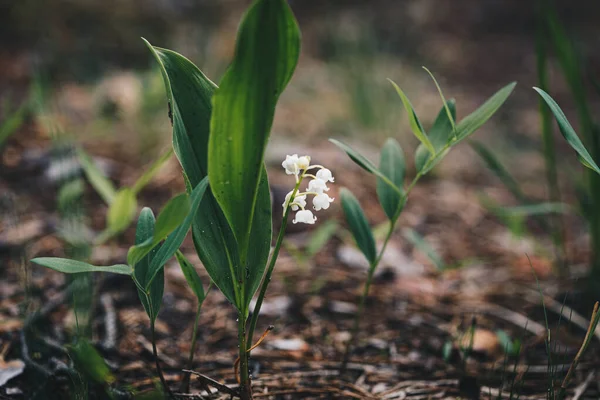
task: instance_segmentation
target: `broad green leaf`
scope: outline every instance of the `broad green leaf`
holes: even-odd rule
[[[300,45],[300,31],[286,0],[259,0],[254,2],[245,15],[239,28],[233,61],[221,80],[219,89],[214,94],[209,140],[208,171],[212,191],[229,223],[237,240],[241,264],[237,277],[240,281],[240,287],[246,286],[243,292],[249,294],[257,276],[252,270],[263,266],[250,264],[251,239],[256,233],[252,232],[259,194],[259,188],[264,169],[263,161],[278,98],[289,82],[298,61]],[[269,207],[268,215],[263,215],[262,224],[271,218]],[[259,234],[271,233],[269,229],[261,230]],[[266,243],[270,236],[258,238]],[[246,309],[245,304],[238,304],[240,308]],[[261,207],[260,213],[268,211]],[[247,278],[246,271],[251,274]]]
[[[429,137],[436,153],[435,160],[430,160],[432,155],[426,147],[422,144],[419,145],[415,154],[415,162],[416,170],[420,171],[424,174],[430,171],[442,159],[445,154],[442,150],[453,137],[453,125],[448,117],[448,113],[454,121],[456,118],[456,111],[455,102],[452,98],[439,112],[429,133]],[[426,170],[423,169],[429,160],[429,164]]]
[[[544,91],[538,88],[534,87],[534,90],[536,90],[544,100],[554,115],[562,134],[569,144],[578,154],[584,162],[583,164],[597,173],[600,174],[600,168],[598,167],[572,127],[561,109],[555,101]]]
[[[131,247],[128,252],[127,261],[129,265],[134,265],[154,247],[157,245],[179,226],[185,219],[189,213],[191,205],[190,198],[191,197],[184,193],[173,197],[165,206],[158,216],[155,226],[153,236],[149,238],[144,242]]]
[[[158,216],[157,219],[155,229],[154,236],[160,238],[164,238],[173,231],[176,227],[180,225],[190,212],[191,203],[190,198],[187,194],[183,193],[176,196],[169,201]]]
[[[350,158],[353,161],[359,166],[368,172],[374,174],[383,181],[387,183],[391,188],[401,195],[403,191],[398,187],[384,174],[368,159],[349,146],[335,139],[330,138],[329,141],[334,144],[345,152]]]
[[[137,180],[131,190],[136,194],[146,186],[152,179],[160,169],[171,157],[173,153],[173,149],[170,149],[165,153],[151,165],[147,171]]]
[[[403,188],[406,166],[403,151],[399,144],[395,139],[389,138],[384,145],[381,152],[379,169],[397,188]],[[377,193],[381,206],[390,220],[394,220],[398,215],[401,207],[402,195],[396,191],[380,178],[377,181]]]
[[[459,143],[473,133],[492,117],[513,91],[516,85],[515,81],[502,88],[477,109],[462,120],[456,126],[456,139],[451,143],[455,144]]]
[[[249,305],[251,300],[259,286],[267,263],[271,247],[272,233],[272,209],[271,194],[266,170],[263,164],[263,170],[259,184],[258,193],[250,234],[246,265],[252,267],[244,269],[241,263],[238,276],[246,275],[246,282],[247,288],[245,292],[245,306]]]
[[[77,153],[80,164],[87,178],[92,186],[107,205],[111,205],[116,195],[116,191],[112,183],[108,180],[97,166],[94,161],[85,151],[78,147]]]
[[[30,260],[34,263],[60,272],[69,274],[87,272],[108,272],[126,275],[130,275],[133,273],[131,266],[119,264],[110,266],[96,266],[83,262],[69,259],[50,257],[41,257]]]
[[[400,97],[402,101],[404,107],[408,115],[409,119],[410,126],[413,133],[417,138],[431,153],[435,153],[435,150],[431,142],[421,124],[408,97],[404,93],[399,87],[396,83],[388,79],[393,86]]]
[[[157,271],[152,277],[150,269],[150,265],[160,248],[160,246],[154,248],[139,261],[134,265],[134,275],[140,286],[146,289],[144,293],[138,286],[138,294],[141,302],[149,317],[152,322],[156,320],[161,306],[164,289],[164,270]],[[141,212],[137,223],[135,243],[140,244],[152,238],[154,233],[155,223],[155,219],[151,209],[146,207]]]
[[[211,98],[216,87],[193,63],[181,55],[172,51],[155,47],[146,42],[161,68],[171,112],[173,127],[173,148],[184,170],[184,179],[189,193],[207,174],[208,144],[211,110]],[[236,276],[240,265],[236,241],[227,221],[210,190],[204,197],[192,225],[194,243],[202,263],[217,286],[233,304],[237,305],[235,284],[239,281]],[[270,201],[270,193],[267,187],[260,190],[260,202]],[[270,249],[270,244],[261,248],[263,259],[267,259]]]
[[[201,280],[195,268],[183,254],[179,249],[176,253],[176,257],[179,264],[186,280],[188,284],[194,293],[200,303],[204,300],[205,294]]]
[[[114,234],[124,231],[134,219],[137,209],[137,200],[135,194],[128,188],[124,188],[117,192],[112,202],[109,207],[107,214],[107,230]]]
[[[340,192],[343,211],[349,226],[357,245],[370,263],[372,264],[376,261],[377,254],[375,242],[370,226],[358,201],[352,193],[345,188],[342,188]]]
[[[190,211],[184,220],[166,239],[151,261],[148,274],[147,288],[159,271],[162,273],[163,268],[166,263],[176,252],[180,247],[184,240],[194,220],[208,186],[208,178],[205,177],[196,187],[191,194],[191,204]]]
[[[493,153],[485,146],[483,144],[476,141],[469,141],[470,145],[483,160],[487,166],[501,181],[504,185],[520,203],[527,203],[529,200],[524,193],[518,183]]]
[[[85,375],[86,378],[97,384],[104,385],[109,385],[115,382],[115,378],[104,359],[90,342],[82,338],[78,338],[77,342],[73,345],[66,346],[70,357],[73,361],[77,370]]]
[[[429,69],[423,66],[422,68],[427,72],[433,81],[437,89],[442,101],[442,103],[447,115],[447,117],[451,125],[453,132],[455,128],[455,112],[453,113],[448,106],[448,102],[446,100],[442,90],[436,79],[432,73]],[[430,135],[431,137],[431,132]]]

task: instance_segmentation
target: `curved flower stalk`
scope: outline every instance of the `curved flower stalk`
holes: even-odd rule
[[[287,155],[282,165],[287,175],[294,175],[296,183],[293,189],[286,195],[283,205],[283,220],[258,297],[252,316],[248,333],[248,343],[251,343],[264,297],[282,244],[290,212],[296,212],[293,224],[299,223],[314,224],[317,218],[307,206],[307,197],[312,195],[313,209],[317,211],[327,209],[334,200],[325,193],[330,190],[326,183],[334,182],[334,178],[330,170],[320,165],[310,165],[310,156],[299,157],[295,154]],[[302,192],[300,188],[305,178],[310,178],[306,191]]]

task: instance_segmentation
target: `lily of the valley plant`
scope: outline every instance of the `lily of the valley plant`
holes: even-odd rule
[[[71,260],[51,258],[37,258],[34,262],[67,273],[103,271],[130,275],[138,288],[140,299],[150,318],[152,329],[162,300],[165,263],[177,253],[177,258],[191,287],[202,303],[204,292],[196,271],[178,250],[190,228],[196,250],[211,279],[238,311],[238,322],[240,398],[252,399],[248,362],[258,316],[282,242],[289,214],[295,212],[293,222],[313,224],[317,220],[313,212],[328,208],[333,199],[329,197],[327,184],[334,181],[330,170],[318,165],[310,165],[310,156],[288,156],[282,165],[287,173],[295,177],[295,185],[283,205],[284,220],[271,256],[272,214],[269,184],[264,164],[264,156],[278,99],[290,80],[297,64],[300,48],[299,28],[286,0],[256,0],[245,14],[239,28],[234,58],[218,86],[209,79],[190,61],[178,53],[147,44],[159,65],[164,79],[173,130],[173,149],[182,167],[187,191],[169,201],[155,221],[150,209],[144,209],[139,218],[136,243],[128,252],[127,264],[99,267]],[[257,302],[252,314],[248,305],[260,286]],[[305,190],[299,191],[304,179],[310,179]],[[306,203],[312,198],[312,211]],[[168,384],[162,379],[167,392]]]
[[[476,110],[459,122],[456,121],[456,111],[454,99],[447,102],[434,76],[425,68],[433,80],[439,92],[443,104],[428,134],[423,127],[409,99],[397,85],[391,81],[400,98],[406,112],[411,130],[420,143],[414,156],[416,175],[408,185],[404,185],[406,166],[404,153],[399,143],[393,138],[388,139],[381,150],[379,167],[356,151],[345,144],[334,139],[330,140],[347,153],[350,158],[362,168],[377,177],[377,194],[380,203],[389,221],[389,227],[382,245],[377,249],[373,233],[358,201],[347,189],[341,189],[341,203],[349,226],[357,245],[369,262],[369,269],[360,300],[352,331],[351,338],[347,343],[340,371],[345,371],[351,352],[351,347],[356,340],[360,321],[375,271],[393,234],[400,215],[407,201],[409,194],[420,178],[433,169],[454,146],[466,139],[485,123],[498,109],[513,91],[515,83],[510,84],[501,89]]]

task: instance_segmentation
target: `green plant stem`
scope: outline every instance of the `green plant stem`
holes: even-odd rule
[[[165,379],[159,360],[156,344],[155,331],[155,326],[154,321],[151,321],[150,327],[151,331],[151,338],[152,344],[153,354],[158,375],[162,385],[169,398],[174,399],[175,398],[168,385]]]
[[[247,314],[247,310],[244,309],[239,312],[238,319],[238,343],[240,364],[239,362],[240,396],[241,400],[251,400],[253,396],[252,397],[251,381],[249,373],[249,355],[247,349],[246,330]]]
[[[351,333],[351,337],[346,346],[346,348],[340,369],[340,374],[344,374],[346,370],[353,344],[358,334],[359,326],[360,322],[365,306],[374,274],[375,271],[384,253],[388,243],[395,229],[395,221],[392,221],[380,252],[374,262],[369,267],[367,278],[363,290],[360,300],[358,309],[354,319],[354,321]]]
[[[202,305],[204,298],[202,301],[198,301],[193,330],[190,351],[188,358],[187,369],[192,371],[193,365],[194,354],[196,348],[200,315]],[[181,383],[180,390],[181,392],[186,393],[189,391],[189,386],[191,374],[190,372],[185,372]]]
[[[561,196],[558,180],[555,145],[552,127],[552,117],[549,110],[544,101],[540,97],[539,106],[543,146],[543,152],[545,163],[545,169],[548,188],[549,200],[552,202],[560,202]],[[547,61],[546,32],[544,20],[546,0],[538,0],[536,39],[536,61],[538,80],[538,86],[545,91],[549,92]],[[556,263],[557,271],[563,277],[569,273],[565,262],[566,256],[566,244],[564,220],[559,214],[551,217],[549,222],[551,226],[551,233],[555,249]]]
[[[285,232],[291,207],[289,204],[285,211],[274,249],[269,262],[266,273],[263,280],[256,304],[253,311],[251,319],[250,326],[248,333],[248,350],[252,345],[253,337],[260,311],[266,292],[269,283],[282,245]],[[303,179],[305,173],[300,178],[296,184],[290,198],[290,203],[295,196]]]
[[[583,342],[570,367],[561,385],[559,392],[558,399],[563,399],[565,396],[567,387],[571,379],[572,375],[576,369],[582,357],[593,338],[597,326],[600,320],[600,315],[599,304],[600,303],[596,302],[594,307],[587,332]]]
[[[290,207],[288,207],[284,215],[281,227],[279,231],[275,247],[268,266],[261,289],[257,298],[257,301],[252,314],[250,326],[248,333],[248,348],[252,347],[252,341],[261,307],[265,296],[268,284],[270,281],[281,246],[284,238]]]
[[[375,272],[385,252],[387,246],[395,229],[399,216],[405,205],[409,194],[412,189],[423,175],[420,171],[404,192],[398,204],[398,208],[394,216],[390,222],[390,226],[385,238],[381,249],[373,263],[369,265],[369,268],[366,282],[359,302],[359,306],[355,317],[351,333],[351,338],[347,343],[341,366],[340,367],[340,375],[345,373],[353,344],[357,338],[360,321],[362,317],[373,278]],[[428,165],[429,161],[424,167],[424,171]]]

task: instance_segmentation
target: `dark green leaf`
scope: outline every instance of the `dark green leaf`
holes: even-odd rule
[[[109,207],[107,214],[107,229],[113,234],[119,233],[125,230],[133,220],[135,216],[137,208],[137,201],[135,195],[132,190],[128,188],[124,188],[117,192],[112,202]]]
[[[431,142],[421,124],[408,97],[404,93],[394,81],[389,80],[394,87],[401,99],[406,112],[407,112],[409,119],[410,126],[413,133],[417,138],[431,153],[435,153],[435,150]]]
[[[371,264],[375,262],[377,255],[375,241],[370,227],[368,222],[358,201],[352,193],[343,187],[340,193],[341,197],[342,207],[347,221],[354,238],[359,248]]]
[[[157,218],[154,235],[155,238],[163,239],[185,220],[190,211],[191,203],[190,198],[191,197],[184,193],[173,197],[166,205],[158,216]]]
[[[546,92],[538,88],[534,87],[534,88],[542,97],[554,115],[562,134],[570,145],[579,155],[583,161],[583,165],[593,170],[600,175],[600,168],[598,167],[572,127],[559,106]]]
[[[492,117],[513,91],[516,84],[514,81],[498,91],[476,110],[460,121],[456,127],[456,138],[453,142],[453,145],[458,143],[466,138],[473,133]]]
[[[86,152],[79,148],[77,151],[78,158],[81,166],[87,178],[92,186],[107,205],[111,205],[116,195],[116,191],[112,183],[108,180],[97,166],[94,161]]]
[[[246,272],[261,266],[249,263],[250,244],[260,184],[264,169],[263,164],[264,154],[270,133],[277,101],[290,79],[297,64],[300,46],[300,31],[286,0],[259,0],[254,2],[243,18],[238,33],[234,58],[213,97],[213,110],[211,120],[208,157],[211,188],[237,239],[242,271],[237,278],[253,287],[254,281],[246,282]],[[256,274],[251,274],[250,280],[261,277]],[[270,239],[260,237],[263,242]]]
[[[85,272],[108,272],[126,275],[132,275],[132,270],[131,266],[119,264],[110,266],[95,266],[84,262],[61,258],[47,257],[33,258],[30,262],[61,272],[69,274]]]
[[[146,42],[161,68],[172,114],[173,130],[173,146],[184,171],[184,179],[189,192],[207,176],[208,145],[211,111],[211,98],[216,87],[194,64],[181,55],[172,51],[155,47]],[[240,264],[236,241],[227,221],[210,191],[204,197],[192,225],[194,243],[202,263],[217,286],[233,304],[237,304],[235,286],[238,281],[236,276]],[[261,188],[259,202],[270,201],[270,194],[267,186],[267,191]],[[262,251],[264,259],[268,257],[270,242],[268,246],[257,249]]]
[[[341,149],[359,166],[368,172],[377,175],[382,173],[377,169],[374,163],[353,149],[349,146],[335,139],[329,139],[330,142],[334,144]]]
[[[184,240],[191,226],[208,186],[208,178],[204,178],[196,187],[190,196],[191,200],[191,204],[190,211],[182,223],[166,239],[151,261],[148,274],[149,277],[145,287],[147,287],[159,271],[163,271],[163,268],[166,263],[176,252],[180,247]]]
[[[200,304],[205,299],[205,294],[202,283],[198,274],[195,268],[183,254],[178,250],[176,253],[176,257],[179,264],[186,280],[188,284],[196,296]]]
[[[141,287],[146,288],[145,292],[138,288],[138,294],[141,302],[151,321],[155,321],[161,306],[164,289],[164,274],[163,270],[157,272],[155,277],[150,275],[150,265],[160,248],[158,245],[137,262],[134,267],[134,276]],[[155,218],[150,208],[144,208],[140,214],[137,225],[135,243],[140,244],[152,239],[154,233],[155,223]]]
[[[384,145],[381,152],[379,169],[397,188],[403,188],[406,166],[403,151],[399,144],[395,139],[389,138]],[[401,202],[403,196],[391,187],[385,182],[380,177],[377,181],[377,193],[381,206],[390,220],[392,220],[398,217],[399,211],[402,206]]]
[[[329,139],[330,142],[334,144],[345,152],[355,163],[366,171],[375,175],[390,186],[391,188],[399,194],[402,194],[402,190],[398,187],[384,174],[368,159],[349,146],[335,139]]]
[[[128,252],[127,261],[129,265],[134,265],[152,249],[157,245],[179,226],[185,219],[189,213],[191,205],[190,200],[190,196],[184,193],[176,196],[169,201],[158,216],[155,226],[153,236],[149,238],[144,242],[131,247]]]

